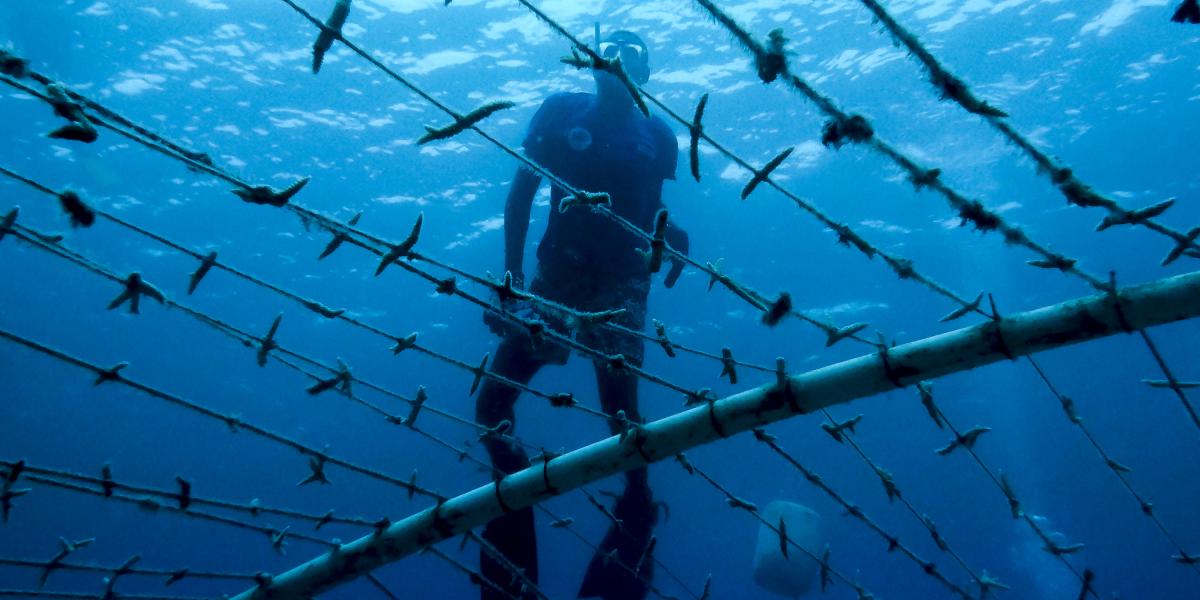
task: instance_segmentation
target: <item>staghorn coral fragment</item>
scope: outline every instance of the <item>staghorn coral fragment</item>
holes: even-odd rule
[[[611,197],[606,193],[594,193],[582,191],[578,191],[569,198],[562,198],[559,203],[559,212],[564,213],[569,209],[576,206],[599,207],[611,207]]]
[[[268,354],[273,350],[277,349],[278,345],[275,340],[275,336],[277,332],[283,315],[280,313],[273,321],[266,336],[261,340],[256,355],[257,364],[261,367],[265,367]]]
[[[318,395],[326,391],[337,388],[344,394],[350,395],[353,378],[349,368],[340,358],[337,359],[338,367],[337,371],[331,378],[319,380],[305,391],[310,395]]]
[[[991,427],[977,426],[960,435],[957,435],[950,443],[936,451],[937,455],[945,456],[949,454],[959,447],[966,449],[973,449],[981,435],[991,431]]]
[[[139,314],[141,296],[147,296],[161,304],[165,303],[165,298],[162,292],[152,285],[144,281],[139,273],[133,272],[125,279],[123,292],[108,304],[108,310],[113,310],[128,302],[130,314]]]
[[[702,593],[699,600],[711,600],[711,591],[712,575],[708,574],[706,578]]]
[[[1200,382],[1173,381],[1171,380],[1161,380],[1143,379],[1142,382],[1152,388],[1161,389],[1173,389],[1178,390],[1200,388]]]
[[[550,527],[555,528],[567,528],[571,526],[575,521],[572,517],[568,517],[564,518],[555,520],[550,523]]]
[[[411,428],[415,426],[416,421],[425,403],[428,399],[428,395],[424,386],[419,386],[416,396],[411,405],[409,415],[403,419],[402,424]]]
[[[1187,232],[1184,236],[1184,239],[1178,240],[1176,245],[1161,262],[1161,266],[1167,266],[1179,258],[1185,251],[1194,250],[1193,246],[1195,246],[1197,238],[1200,237],[1200,227],[1195,227]]]
[[[6,235],[14,230],[14,225],[19,215],[19,207],[13,207],[0,221],[0,241],[3,241]]]
[[[942,419],[940,409],[935,405],[932,389],[932,381],[921,381],[916,385],[921,403],[938,429],[944,429],[944,424]]]
[[[379,264],[375,272],[377,278],[388,266],[402,258],[408,256],[417,242],[421,232],[423,221],[423,211],[418,216],[408,236],[400,243],[390,247],[390,250],[383,255]]]
[[[1023,513],[1020,503],[1011,484],[1008,480],[1006,474],[1001,473],[999,478],[1000,480],[1000,487],[1010,506],[1010,509],[1013,519],[1020,518]]]
[[[478,389],[482,379],[487,372],[486,368],[491,354],[485,354],[478,366],[473,370],[473,378],[469,393],[469,395],[473,395]]]
[[[1064,556],[1076,553],[1083,549],[1085,545],[1081,543],[1071,544],[1058,544],[1047,541],[1043,547],[1043,550],[1055,556]]]
[[[278,191],[271,187],[266,185],[250,186],[246,188],[234,188],[233,193],[247,203],[280,207],[285,205],[310,181],[311,177],[303,177],[286,188]]]
[[[281,530],[270,533],[271,542],[271,546],[274,551],[281,556],[286,555],[285,546],[286,548],[286,536],[291,526],[286,526]],[[271,577],[264,574],[266,582],[269,584]]]
[[[1121,211],[1105,216],[1097,226],[1095,231],[1103,231],[1113,226],[1129,224],[1144,224],[1149,220],[1159,216],[1174,205],[1176,199],[1172,198],[1165,201],[1144,208],[1131,211]]]
[[[749,512],[755,513],[758,511],[758,507],[753,503],[735,496],[726,497],[726,502],[731,508],[747,510]]]
[[[824,549],[820,563],[820,587],[823,594],[826,591],[831,580],[831,568],[829,562],[831,555],[831,550],[829,545],[827,544]]]
[[[473,128],[480,122],[493,114],[502,110],[513,108],[515,103],[508,101],[495,101],[479,107],[464,115],[455,115],[455,123],[442,128],[437,128],[430,126],[425,126],[427,133],[417,140],[417,144],[422,145],[432,142],[451,138],[469,129]]]
[[[203,258],[199,266],[189,277],[189,282],[187,292],[188,295],[193,294],[201,280],[208,274],[215,264],[217,259],[217,252],[212,251]]]
[[[186,510],[190,507],[192,500],[191,492],[192,484],[181,476],[176,475],[175,480],[180,489],[179,493],[175,496],[180,510]]]
[[[763,182],[767,180],[770,176],[794,151],[795,147],[789,147],[774,157],[760,170],[754,171],[754,175],[750,181],[744,186],[740,194],[740,198],[744,200]]]
[[[831,423],[822,423],[821,428],[839,443],[843,443],[844,439],[843,432],[848,431],[855,434],[855,427],[863,420],[863,415],[859,414],[839,424],[836,420]]]
[[[335,40],[342,38],[342,29],[348,17],[351,6],[351,0],[337,0],[335,5],[329,17],[321,27],[321,31],[312,48],[313,55],[312,70],[314,74],[318,74],[323,63],[325,54],[332,46]]]
[[[129,363],[125,362],[121,362],[108,369],[100,371],[93,383],[93,386],[98,386],[104,383],[117,381],[121,379],[120,372],[129,366]]]
[[[295,485],[299,487],[315,483],[326,485],[331,484],[325,473],[325,466],[328,459],[323,455],[318,455],[309,458],[308,463],[310,470],[310,474]]]
[[[853,246],[869,258],[873,258],[878,251],[868,242],[846,225],[838,223],[832,223],[828,226],[838,235],[838,243],[849,246]]]
[[[1073,259],[1057,254],[1051,254],[1048,258],[1027,261],[1027,265],[1043,269],[1055,269],[1066,272],[1074,268],[1077,263],[1077,259]]]
[[[661,346],[668,357],[672,358],[677,357],[672,343],[667,334],[665,326],[661,322],[654,318],[652,321],[656,334],[658,343]]]
[[[841,341],[852,337],[856,335],[869,327],[869,324],[860,322],[848,325],[840,328],[830,327],[823,328],[827,336],[825,347],[831,347]]]
[[[891,473],[885,469],[879,467],[875,467],[875,472],[884,488],[889,502],[893,502],[897,498],[901,498],[901,493]]]
[[[953,311],[939,320],[942,323],[953,321],[958,319],[972,312],[979,310],[979,307],[986,293],[981,292],[974,301],[968,303]]]
[[[164,584],[165,587],[169,587],[187,577],[190,571],[186,568],[182,568],[174,571],[170,574]]]
[[[667,228],[668,216],[668,211],[665,209],[661,209],[656,213],[652,237],[647,250],[637,250],[643,257],[650,273],[658,273],[661,269],[663,262],[664,251],[666,247],[665,237]]]
[[[788,538],[787,534],[786,523],[782,516],[780,516],[778,524],[778,530],[779,546],[780,552],[785,559],[789,559],[788,548]]]
[[[705,403],[714,402],[717,398],[710,388],[702,388],[685,394],[684,403],[685,408]]]
[[[414,332],[403,338],[396,338],[395,343],[391,349],[391,350],[394,355],[398,355],[405,350],[416,347],[418,334]]]
[[[85,203],[79,194],[71,190],[65,190],[57,195],[62,209],[69,217],[72,227],[89,227],[94,224],[96,217],[95,211]]]
[[[737,365],[730,348],[723,348],[721,360],[722,368],[719,377],[728,377],[730,384],[736,385],[738,381],[738,377],[736,367]]]
[[[349,235],[341,230],[335,230],[333,238],[326,246],[318,257],[318,260],[322,260],[327,257],[340,248],[343,243],[350,240]],[[351,227],[357,225],[363,213],[358,211],[347,223]]]
[[[599,56],[589,51],[586,57],[581,55],[578,48],[571,48],[571,55],[560,58],[561,62],[577,69],[591,69],[606,72],[617,78],[629,94],[635,105],[644,116],[650,117],[649,110],[642,97],[638,87],[624,69],[619,57],[609,60]]]
[[[1200,554],[1190,554],[1181,551],[1179,555],[1174,555],[1170,558],[1181,564],[1188,565],[1200,564]]]
[[[689,127],[689,133],[690,137],[689,146],[689,160],[691,172],[695,181],[699,182],[701,178],[699,162],[699,144],[700,140],[703,135],[703,128],[702,121],[709,97],[710,96],[706,93],[701,96],[696,108],[693,119]]]

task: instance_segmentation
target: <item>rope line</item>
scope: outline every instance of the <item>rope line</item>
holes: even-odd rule
[[[1154,504],[1133,487],[1128,475],[1132,470],[1111,457],[1076,411],[1074,401],[1060,392],[1041,366],[1032,356],[1026,356],[1027,360],[1053,397],[1059,401],[1067,419],[1081,431],[1088,442],[1122,485],[1137,502],[1141,513],[1148,517],[1165,538],[1179,553],[1172,558],[1177,562],[1188,566],[1200,575],[1200,554],[1194,555],[1188,553],[1178,539],[1166,526],[1154,511]]]
[[[1097,227],[1098,232],[1117,225],[1130,225],[1141,226],[1171,239],[1176,245],[1163,261],[1164,266],[1183,255],[1185,250],[1200,251],[1195,230],[1184,233],[1153,220],[1173,205],[1173,200],[1136,210],[1127,209],[1114,199],[1099,192],[1079,179],[1071,168],[1042,150],[1030,139],[1016,130],[1007,120],[1007,112],[975,97],[967,82],[948,70],[920,41],[917,36],[895,20],[877,0],[860,0],[894,41],[904,46],[929,74],[929,81],[942,97],[953,101],[967,111],[979,116],[1035,163],[1039,174],[1045,175],[1062,194],[1069,205],[1085,208],[1093,207],[1104,208],[1108,213]]]
[[[800,472],[807,481],[821,490],[844,509],[846,513],[862,522],[866,526],[883,538],[888,545],[889,552],[898,550],[920,567],[925,574],[933,578],[954,594],[966,600],[975,600],[973,596],[951,581],[939,570],[934,562],[923,559],[907,546],[896,536],[890,533],[875,521],[865,514],[861,508],[847,500],[825,482],[821,476],[805,466],[779,446],[777,438],[760,429],[754,432],[755,438],[765,444]],[[961,562],[963,568],[985,589],[995,583],[990,581],[986,584]]]
[[[985,207],[980,201],[970,199],[942,181],[939,169],[926,169],[913,159],[878,136],[865,116],[845,112],[832,98],[824,95],[800,76],[790,71],[783,45],[786,41],[780,30],[774,30],[770,46],[764,46],[710,0],[694,0],[698,5],[721,26],[728,30],[753,57],[759,66],[770,65],[766,73],[760,68],[760,76],[768,83],[778,78],[813,104],[829,119],[823,131],[823,144],[837,148],[848,143],[862,144],[887,158],[908,174],[915,188],[934,190],[957,212],[960,219],[982,233],[999,232],[1006,244],[1022,246],[1041,257],[1028,263],[1032,266],[1049,270],[1057,270],[1083,280],[1094,289],[1103,292],[1110,291],[1109,283],[1080,269],[1077,260],[1054,252],[1031,238],[1020,228],[1005,221],[1000,214]]]

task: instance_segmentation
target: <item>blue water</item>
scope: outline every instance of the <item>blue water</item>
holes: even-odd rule
[[[0,5],[0,40],[39,70],[194,149],[249,180],[279,186],[312,175],[296,202],[343,219],[361,211],[364,230],[398,241],[423,211],[421,250],[479,274],[502,269],[502,209],[515,161],[471,134],[419,149],[414,142],[425,126],[447,120],[347,50],[335,46],[318,77],[307,68],[314,29],[279,1],[6,1]],[[1074,167],[1084,180],[1131,207],[1178,198],[1162,220],[1183,231],[1200,222],[1196,145],[1200,133],[1200,28],[1170,23],[1168,1],[899,0],[885,3],[982,96],[1011,111],[1013,125]],[[684,115],[709,91],[708,132],[760,165],[788,145],[799,149],[777,173],[795,191],[965,297],[990,290],[1006,313],[1034,308],[1090,293],[1080,281],[1022,265],[1031,255],[961,227],[938,195],[914,192],[893,166],[862,148],[822,149],[820,116],[797,95],[758,83],[743,51],[687,1],[616,2],[555,0],[544,9],[588,40],[594,23],[640,31],[652,45],[650,90]],[[279,210],[240,203],[224,185],[107,132],[91,146],[50,140],[43,134],[61,124],[44,104],[7,89],[2,98],[0,164],[57,188],[73,186],[99,207],[258,276],[401,335],[415,330],[433,348],[472,363],[496,346],[475,308],[395,269],[376,279],[373,258],[350,246],[318,264],[327,236]],[[179,313],[148,304],[139,317],[104,309],[118,287],[10,238],[0,244],[0,327],[104,365],[129,361],[125,375],[403,478],[418,467],[422,485],[453,495],[485,483],[489,475],[333,394],[310,398],[306,379],[276,364],[257,368],[252,352]],[[194,482],[194,494],[312,511],[397,519],[428,506],[397,489],[330,467],[331,486],[294,486],[308,471],[303,457],[116,385],[93,388],[90,374],[8,344],[0,344],[0,458],[96,475],[108,461],[120,480],[172,490],[176,473]],[[1171,244],[1142,228],[1092,232],[1101,214],[1072,207],[1018,153],[978,119],[936,99],[918,66],[879,34],[858,2],[727,2],[733,15],[758,34],[782,26],[801,72],[844,105],[873,119],[878,132],[1054,249],[1080,259],[1082,268],[1133,283],[1189,271],[1196,261],[1156,266]],[[934,385],[940,405],[962,427],[991,426],[977,448],[990,465],[1008,473],[1029,512],[1086,549],[1071,561],[1095,570],[1101,598],[1200,598],[1200,576],[1169,559],[1174,553],[1025,364],[1016,361],[948,378]],[[949,329],[937,321],[954,306],[842,246],[782,196],[764,187],[743,203],[736,196],[747,175],[706,151],[700,184],[687,177],[686,158],[664,192],[673,217],[690,232],[693,257],[723,263],[740,280],[841,324],[863,321],[903,343]],[[519,103],[483,126],[514,145],[540,101],[555,91],[591,91],[591,78],[558,63],[568,45],[514,2],[357,1],[346,34],[461,112],[499,98]],[[260,335],[282,311],[281,343],[330,363],[341,357],[359,375],[411,396],[423,384],[436,406],[470,417],[469,375],[417,354],[391,355],[387,342],[320,318],[277,296],[215,271],[187,298],[186,281],[196,262],[105,222],[73,231],[52,198],[5,180],[0,211],[19,204],[22,224],[65,234],[68,246],[122,273],[136,270],[174,298]],[[964,454],[934,455],[949,439],[929,421],[911,389],[835,408],[838,419],[864,413],[858,439],[970,564],[1013,587],[1007,598],[1075,599],[1080,585],[1008,511],[1006,501]],[[1176,398],[1138,383],[1161,375],[1137,337],[1121,336],[1038,357],[1096,435],[1191,553],[1200,552],[1200,444]],[[265,536],[37,486],[0,529],[0,556],[48,560],[62,537],[98,540],[72,558],[113,566],[136,552],[146,567],[279,573],[320,551],[296,540],[278,557]],[[819,511],[835,566],[886,600],[951,597],[748,436],[691,451],[691,459],[740,496],[763,505],[779,498]],[[658,530],[657,556],[696,591],[711,572],[714,598],[768,598],[750,574],[757,523],[672,462],[651,468],[652,485],[672,510]],[[681,343],[767,365],[782,355],[796,372],[865,353],[847,342],[826,350],[821,333],[793,319],[769,330],[745,304],[691,269],[673,290],[655,284],[650,310]],[[769,427],[790,451],[958,583],[967,581],[854,454],[822,433],[814,416]],[[600,422],[529,399],[519,404],[518,434],[549,449],[575,449],[604,435]],[[382,568],[377,576],[401,597],[467,598],[478,594],[466,578],[430,555]],[[573,598],[590,550],[540,520],[543,589],[553,598]],[[646,369],[672,381],[725,393],[770,380],[746,372],[739,387],[718,379],[719,365],[693,357],[668,358],[652,345]],[[1151,331],[1181,378],[1198,378],[1196,322]],[[596,404],[590,364],[577,356],[566,367],[545,369],[533,385]],[[548,504],[598,541],[608,523],[574,493]],[[643,382],[641,408],[652,419],[680,410],[679,395]],[[101,593],[100,574],[54,573],[49,589]],[[184,580],[165,593],[213,597],[245,587]],[[472,431],[425,414],[421,425],[456,444],[474,438]],[[0,566],[0,588],[34,588],[37,572]],[[130,577],[117,586],[124,593],[163,593],[160,580]],[[357,581],[327,595],[332,598],[364,597],[378,592]],[[545,225],[545,189],[530,232],[530,254]],[[319,535],[356,539],[362,530],[330,527]],[[673,595],[687,596],[661,572],[655,582]],[[304,3],[325,16],[331,0]],[[362,392],[400,413],[400,403]],[[846,586],[834,586],[832,597],[854,597]],[[475,565],[473,546],[457,556]]]

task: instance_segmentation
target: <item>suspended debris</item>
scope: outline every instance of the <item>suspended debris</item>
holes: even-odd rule
[[[766,45],[755,55],[756,69],[761,82],[768,84],[773,82],[787,69],[785,47],[788,40],[784,35],[782,29],[777,28],[769,31]]]
[[[777,299],[768,306],[761,319],[764,324],[770,327],[774,327],[780,323],[784,317],[791,313],[792,309],[792,300],[789,292],[781,292]]]
[[[821,141],[824,146],[839,149],[847,143],[861,143],[869,141],[874,135],[874,131],[869,121],[861,115],[838,115],[826,122],[823,128]]]
[[[69,216],[72,227],[89,227],[94,224],[96,217],[95,211],[83,201],[79,194],[71,190],[66,190],[58,194],[58,198],[63,211]]]
[[[19,57],[4,49],[0,49],[0,74],[6,75],[15,79],[22,79],[28,74],[28,62],[26,59]]]

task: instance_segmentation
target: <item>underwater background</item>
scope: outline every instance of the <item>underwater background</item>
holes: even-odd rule
[[[471,133],[424,146],[414,144],[426,125],[445,125],[448,119],[338,44],[317,77],[309,70],[315,29],[278,0],[0,0],[0,43],[36,68],[249,180],[279,187],[312,175],[295,202],[344,220],[362,211],[361,229],[399,241],[423,212],[421,251],[476,274],[503,270],[503,201],[517,162]],[[1175,3],[1164,0],[894,0],[884,5],[983,98],[1010,111],[1012,124],[1098,189],[1134,208],[1177,198],[1162,220],[1184,231],[1200,223],[1200,27],[1168,22]],[[686,116],[710,92],[705,131],[756,165],[796,146],[776,175],[786,186],[966,298],[991,291],[1003,313],[1031,309],[1091,293],[1080,281],[1023,264],[1035,256],[970,229],[934,193],[916,192],[895,167],[863,148],[821,146],[822,115],[789,90],[759,83],[747,54],[690,2],[553,0],[538,5],[586,41],[594,28],[634,30],[651,45],[649,90]],[[74,188],[99,208],[331,307],[474,364],[497,345],[476,308],[396,269],[375,278],[376,258],[350,246],[317,263],[329,235],[275,208],[242,203],[219,182],[106,131],[90,146],[45,138],[60,123],[45,104],[7,87],[0,99],[0,164],[57,189]],[[308,395],[310,381],[274,363],[257,367],[253,352],[175,311],[144,300],[140,316],[105,308],[119,287],[12,238],[0,242],[0,327],[103,365],[129,361],[125,375],[401,478],[418,468],[420,484],[452,496],[489,481],[487,472],[334,394]],[[790,39],[793,67],[839,103],[871,118],[877,132],[1056,251],[1081,259],[1081,267],[1133,284],[1194,270],[1194,257],[1159,267],[1171,243],[1138,227],[1093,231],[1103,213],[1069,206],[1031,163],[978,118],[937,97],[918,64],[890,42],[858,2],[757,0],[720,4],[757,36],[779,26]],[[295,486],[310,473],[304,457],[116,385],[93,386],[93,375],[5,342],[0,350],[0,459],[96,475],[109,462],[117,479],[167,490],[183,474],[198,496],[395,521],[428,506],[428,499],[330,467],[331,485]],[[1066,543],[1087,544],[1071,561],[1094,570],[1100,598],[1200,598],[1200,574],[1170,559],[1176,551],[1145,517],[1026,363],[1013,361],[936,381],[939,406],[960,425],[992,427],[976,448],[988,463],[1008,474],[1028,510]],[[798,308],[842,325],[862,321],[902,343],[963,326],[937,322],[955,306],[854,252],[772,189],[737,199],[748,174],[708,148],[702,151],[700,183],[686,172],[687,129],[669,120],[683,148],[678,176],[663,192],[672,217],[690,233],[693,258],[722,263],[735,278],[771,295],[788,290]],[[493,99],[518,103],[480,126],[516,146],[533,111],[552,92],[593,90],[591,75],[558,62],[570,45],[514,1],[358,0],[345,35],[462,113]],[[67,235],[64,244],[121,273],[137,271],[173,298],[261,336],[281,312],[280,343],[410,396],[424,385],[431,405],[470,418],[470,374],[318,316],[276,295],[214,270],[189,297],[186,282],[197,261],[106,223],[73,230],[55,200],[7,178],[0,182],[0,213],[19,205],[22,225]],[[1075,599],[1080,584],[1008,510],[1008,504],[965,453],[936,456],[950,434],[934,427],[911,388],[833,408],[838,420],[864,414],[856,437],[971,566],[1013,587],[1001,598]],[[1140,383],[1162,375],[1136,336],[1117,337],[1039,355],[1040,362],[1114,458],[1134,469],[1131,479],[1185,548],[1200,553],[1200,437],[1173,395]],[[58,537],[97,539],[71,559],[113,565],[139,553],[144,567],[279,573],[322,552],[295,540],[278,556],[265,536],[31,484],[0,531],[0,556],[48,561],[59,549]],[[689,452],[689,458],[738,495],[756,503],[789,500],[817,510],[835,565],[884,600],[951,596],[747,434]],[[757,523],[671,460],[651,467],[651,484],[671,513],[658,527],[656,556],[696,592],[711,572],[713,598],[771,598],[751,578]],[[866,353],[862,345],[825,346],[824,334],[792,318],[771,329],[743,302],[691,268],[672,290],[655,280],[648,316],[664,321],[675,342],[767,366],[781,355],[795,373]],[[808,415],[767,428],[786,448],[957,583],[969,581],[898,504],[889,503],[874,473]],[[544,448],[572,450],[608,435],[602,422],[525,395],[518,405],[517,435]],[[378,578],[400,597],[478,597],[469,579],[430,554],[381,568]],[[542,589],[552,598],[573,598],[591,549],[538,515]],[[690,388],[711,387],[722,395],[774,380],[771,374],[744,372],[737,387],[718,377],[720,364],[685,354],[673,359],[648,343],[646,370]],[[1186,322],[1150,332],[1181,379],[1200,379],[1200,323]],[[543,369],[532,386],[597,405],[592,366],[576,355],[567,366]],[[164,590],[160,579],[128,577],[120,592],[216,597],[248,588],[243,582],[184,581]],[[596,542],[609,524],[580,494],[568,494],[547,504]],[[649,420],[681,410],[681,395],[643,382],[639,404]],[[483,457],[472,429],[424,414],[422,427]],[[55,572],[46,588],[100,594],[100,574]],[[0,566],[0,588],[36,588],[38,571]],[[545,226],[548,192],[542,187],[529,238],[530,255]],[[340,599],[379,594],[361,579],[323,596]],[[349,541],[370,531],[330,525],[316,535]],[[473,566],[478,549],[453,541],[443,548]],[[676,597],[688,595],[660,571],[655,584]],[[302,4],[324,18],[333,0],[309,0]],[[360,393],[403,414],[403,405],[364,390]],[[287,520],[261,515],[255,522],[282,528]],[[847,586],[834,585],[830,597],[855,597]]]

